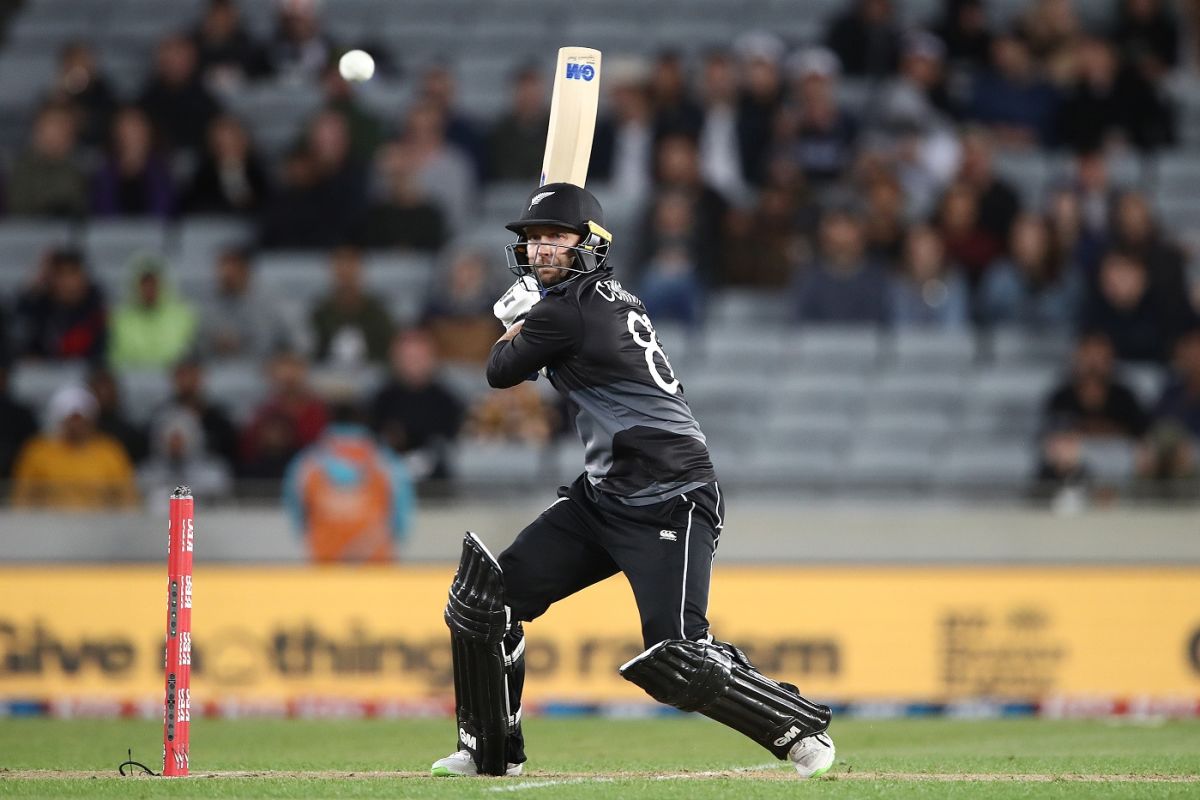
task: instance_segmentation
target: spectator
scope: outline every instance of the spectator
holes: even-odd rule
[[[412,482],[404,465],[394,454],[377,444],[356,408],[342,404],[334,407],[334,420],[318,441],[301,452],[288,468],[284,489],[284,500],[298,531],[303,536],[312,561],[316,563],[349,562],[381,563],[395,560],[394,545],[405,537],[410,527],[415,501]]]
[[[114,311],[109,356],[112,363],[120,368],[137,367],[163,368],[178,361],[190,348],[196,331],[196,314],[192,307],[181,298],[168,283],[165,264],[158,256],[142,255],[135,258],[131,264],[129,293],[123,303]]]
[[[1114,377],[1114,349],[1104,334],[1084,335],[1077,344],[1073,372],[1069,380],[1055,389],[1047,400],[1044,412],[1044,428],[1046,432],[1042,442],[1042,456],[1041,479],[1062,485],[1085,482],[1087,477],[1082,458],[1082,442],[1089,437],[1120,438],[1132,443],[1139,443],[1149,427],[1149,418],[1134,393]]]
[[[10,392],[11,363],[5,358],[0,357],[0,482],[6,481],[12,477],[14,464],[25,443],[34,437],[38,431],[37,421],[31,409]]]
[[[658,192],[676,192],[686,197],[693,207],[698,227],[691,232],[696,257],[703,275],[709,280],[716,272],[716,259],[722,245],[723,224],[728,205],[719,192],[705,182],[701,174],[697,144],[693,138],[680,135],[671,135],[663,138],[657,145],[654,173]]]
[[[127,107],[117,111],[113,121],[110,154],[93,181],[92,210],[99,216],[149,216],[168,217],[174,209],[174,190],[168,167],[153,145],[153,130],[144,112],[134,107]]]
[[[193,416],[199,425],[205,452],[219,459],[227,469],[233,469],[237,459],[238,442],[236,429],[232,420],[224,408],[208,398],[204,390],[204,371],[200,361],[189,358],[176,363],[172,371],[172,395],[153,415],[153,424],[158,427],[160,419],[183,413]]]
[[[151,456],[138,470],[138,480],[144,496],[152,498],[167,498],[173,488],[180,485],[188,486],[197,499],[224,499],[232,493],[232,477],[228,465],[207,452],[204,445],[204,434],[199,419],[189,410],[178,408],[155,418],[151,430]]]
[[[326,405],[318,398],[309,385],[307,362],[297,353],[283,351],[273,357],[269,366],[270,389],[268,397],[255,409],[240,438],[240,471],[243,476],[253,479],[278,480],[282,478],[287,465],[300,449],[313,443],[323,431],[328,421]]]
[[[52,86],[47,97],[48,105],[69,105],[75,116],[76,129],[82,143],[91,147],[102,146],[107,139],[112,116],[117,106],[116,96],[105,76],[98,70],[94,51],[89,43],[79,41],[67,43],[60,51],[58,69]]]
[[[449,477],[448,451],[458,435],[465,410],[460,399],[436,378],[438,366],[435,341],[426,330],[410,329],[396,334],[392,341],[390,352],[391,377],[372,400],[370,414],[372,427],[388,447],[404,456],[411,473],[416,480],[444,480]]]
[[[900,73],[881,87],[872,97],[867,113],[868,132],[863,136],[866,146],[859,151],[859,166],[873,158],[883,160],[899,182],[910,214],[915,218],[928,217],[941,193],[959,167],[961,147],[954,120],[961,112],[959,98],[952,98],[948,88],[944,45],[934,34],[918,31],[905,37]]]
[[[1151,151],[1173,144],[1175,140],[1175,117],[1172,105],[1150,80],[1131,67],[1120,69],[1114,52],[1108,43],[1098,39],[1088,39],[1078,49],[1078,78],[1058,111],[1058,141],[1080,153],[1099,150],[1119,136],[1140,150]]]
[[[431,201],[417,178],[414,152],[405,143],[394,141],[381,148],[377,162],[383,185],[383,197],[368,208],[361,238],[364,245],[370,248],[395,248],[428,252],[435,252],[446,242],[447,228],[442,210]]]
[[[549,442],[559,426],[560,421],[554,407],[538,391],[532,383],[527,381],[509,389],[485,393],[470,409],[463,430],[464,437],[469,440],[485,442],[506,442],[526,445],[532,447],[543,447]]]
[[[917,31],[906,36],[898,74],[886,84],[880,95],[878,115],[885,126],[894,129],[898,127],[916,128],[934,125],[942,127],[948,126],[955,115],[955,109],[946,84],[944,65],[946,47],[938,37],[925,31]]]
[[[703,179],[721,193],[726,201],[736,205],[742,203],[749,195],[739,154],[737,103],[738,99],[738,82],[735,62],[729,53],[723,50],[708,53],[704,61],[700,94],[703,103],[702,118],[698,142],[700,169]]]
[[[683,58],[678,51],[666,50],[658,53],[650,73],[649,91],[654,120],[654,136],[657,141],[668,135],[682,135],[694,139],[699,136],[704,114],[692,95]]]
[[[87,388],[95,400],[96,404],[95,428],[119,442],[133,463],[138,464],[146,457],[148,450],[148,442],[145,430],[130,420],[123,403],[120,383],[112,371],[104,366],[98,366],[91,369],[87,377]]]
[[[1040,77],[1026,45],[1015,34],[997,36],[992,45],[992,68],[975,79],[973,83],[967,117],[989,127],[1000,145],[1012,149],[1026,149],[1052,145],[1058,97],[1054,88]]]
[[[865,193],[866,203],[865,223],[868,254],[872,259],[891,267],[898,266],[904,252],[906,231],[906,199],[899,181],[891,173],[881,172],[868,183]]]
[[[987,12],[983,0],[943,0],[943,14],[934,32],[945,43],[947,57],[953,71],[962,74],[969,74],[985,69],[990,61],[992,38],[988,28]]]
[[[805,216],[804,203],[806,199],[802,190],[793,190],[782,182],[770,181],[758,192],[758,201],[749,214],[734,210],[729,216],[721,283],[732,286],[742,286],[769,289],[782,289],[790,283],[797,265],[806,260],[808,245],[799,221]]]
[[[779,143],[800,166],[808,182],[816,186],[828,185],[839,179],[853,161],[855,144],[858,133],[858,122],[837,105],[836,84],[840,68],[836,55],[823,48],[810,48],[788,61],[797,83],[797,106],[787,108],[779,121]]]
[[[331,230],[327,220],[323,199],[317,185],[318,177],[316,160],[306,146],[301,145],[292,149],[283,160],[279,188],[270,199],[259,221],[259,241],[264,248],[322,248],[337,245],[341,235],[337,229]]]
[[[1154,73],[1155,67],[1153,61],[1142,60],[1132,63],[1126,63],[1118,73],[1117,90],[1122,102],[1127,104],[1124,117],[1129,138],[1133,146],[1143,152],[1150,153],[1177,145],[1177,103],[1168,88],[1164,79]]]
[[[1061,83],[1064,75],[1069,72],[1076,45],[1082,33],[1082,27],[1071,0],[1034,0],[1028,6],[1016,26],[1016,33],[1028,48],[1029,53],[1036,62],[1054,82]]]
[[[365,166],[351,156],[347,123],[343,116],[334,110],[324,110],[309,123],[305,149],[290,156],[285,166],[283,190],[267,208],[262,235],[265,246],[326,248],[338,246],[350,240],[359,225],[367,198]]]
[[[321,31],[317,11],[317,0],[279,0],[276,27],[272,37],[266,47],[267,60],[273,73],[283,82],[298,85],[315,81],[333,57],[334,45],[331,39]]]
[[[1200,329],[1195,329],[1181,337],[1174,351],[1172,375],[1154,409],[1154,423],[1150,436],[1153,452],[1152,474],[1165,479],[1196,477],[1200,446]]]
[[[307,137],[308,148],[314,159],[317,177],[316,189],[323,206],[331,220],[331,231],[344,241],[366,203],[366,162],[357,158],[351,148],[350,129],[345,116],[332,109],[326,109],[318,114],[309,125]]]
[[[752,33],[741,36],[735,43],[735,49],[742,63],[743,87],[738,104],[738,125],[737,134],[741,155],[742,172],[748,182],[757,188],[766,180],[768,160],[775,135],[776,120],[782,107],[785,94],[784,82],[780,65],[784,50],[783,42],[773,34]]]
[[[448,277],[437,281],[422,313],[422,323],[430,332],[437,344],[440,360],[481,365],[487,361],[491,348],[502,332],[492,312],[494,300],[498,293],[489,278],[488,265],[481,253],[473,250],[464,250],[453,254],[449,260]]]
[[[85,176],[75,161],[76,139],[76,122],[69,107],[52,105],[41,108],[34,122],[29,148],[13,164],[7,187],[8,211],[14,215],[80,218],[86,213],[88,202]]]
[[[596,125],[589,171],[594,173],[596,179],[608,183],[623,201],[634,206],[642,203],[650,193],[654,152],[653,115],[645,70],[639,61],[619,61],[606,67],[605,78],[609,86],[609,114],[600,117]]]
[[[700,323],[705,291],[713,276],[703,274],[697,234],[699,226],[693,201],[685,193],[676,190],[658,193],[644,237],[642,256],[639,260],[639,291],[647,310],[656,320],[680,322],[692,326]]]
[[[966,284],[961,275],[946,261],[944,247],[936,231],[928,225],[917,225],[909,231],[904,243],[904,253],[899,273],[889,277],[889,322],[896,327],[917,327],[964,330],[968,322],[969,297]]]
[[[200,297],[197,344],[203,355],[216,358],[240,358],[260,360],[290,344],[288,332],[277,310],[277,303],[272,302],[253,286],[253,269],[250,253],[239,247],[230,247],[223,250],[215,263],[214,290]]]
[[[900,51],[900,34],[890,0],[856,0],[853,7],[834,19],[826,35],[826,44],[839,58],[848,75],[858,77],[883,78],[895,73],[898,64]]]
[[[1103,253],[1104,241],[1084,227],[1084,213],[1074,192],[1068,187],[1059,187],[1051,191],[1049,199],[1045,202],[1046,224],[1050,232],[1050,246],[1078,269],[1081,276],[1090,278],[1096,274],[1100,257]]]
[[[120,443],[95,429],[96,399],[82,387],[70,386],[59,390],[52,396],[47,411],[50,432],[34,437],[21,450],[14,468],[13,505],[78,510],[86,510],[134,506],[138,501],[132,464]]]
[[[1152,292],[1145,262],[1137,253],[1113,249],[1103,258],[1097,284],[1091,291],[1084,311],[1083,330],[1102,332],[1109,340],[1118,357],[1122,360],[1164,362],[1182,331],[1178,328],[1178,320],[1172,317],[1160,298]]]
[[[1056,125],[1056,138],[1059,144],[1077,152],[1090,152],[1103,149],[1124,133],[1127,126],[1126,112],[1129,100],[1119,95],[1117,81],[1117,61],[1109,44],[1103,40],[1091,38],[1085,40],[1078,46],[1076,76],[1059,109]]]
[[[331,61],[324,70],[320,81],[324,96],[324,108],[341,114],[346,124],[351,158],[359,163],[369,163],[384,140],[385,134],[383,123],[376,115],[357,100],[353,86],[341,76],[340,68]]]
[[[261,47],[246,30],[235,0],[210,0],[199,23],[190,35],[197,52],[198,68],[205,82],[210,86],[233,89],[247,79],[261,78],[271,67],[266,61]]]
[[[429,106],[437,111],[436,117],[440,122],[438,138],[444,140],[452,149],[466,157],[471,168],[470,181],[477,182],[486,175],[486,159],[485,144],[476,124],[459,106],[457,95],[457,85],[453,70],[447,62],[439,62],[428,65],[421,75],[418,93],[419,104]]]
[[[331,291],[316,304],[311,313],[311,323],[316,338],[315,357],[319,360],[328,360],[345,364],[359,363],[366,360],[381,362],[385,360],[392,331],[392,321],[383,299],[367,291],[363,285],[361,253],[353,247],[340,247],[333,252],[330,261]]]
[[[1154,219],[1152,210],[1144,194],[1136,191],[1126,191],[1117,195],[1113,208],[1110,227],[1112,242],[1115,247],[1138,254],[1147,268],[1151,294],[1164,315],[1164,321],[1170,329],[1182,331],[1197,325],[1196,314],[1190,303],[1186,256],[1180,246],[1168,238]]]
[[[862,149],[858,165],[860,171],[882,170],[899,182],[907,219],[927,219],[932,217],[945,187],[953,180],[960,165],[962,147],[956,130],[948,125],[943,125],[937,115],[906,120],[902,117],[896,119],[895,124],[873,134],[874,143]]]
[[[1085,232],[1093,236],[1101,239],[1107,236],[1110,210],[1113,197],[1113,188],[1110,183],[1106,159],[1102,150],[1076,154],[1073,178],[1067,186],[1075,195],[1080,209]]]
[[[278,409],[272,408],[255,417],[253,424],[253,448],[244,451],[238,463],[239,494],[255,497],[275,497],[278,493],[278,482],[284,478],[288,466],[302,448],[295,425],[288,415]]]
[[[993,166],[993,141],[987,131],[979,128],[973,128],[964,133],[961,140],[961,160],[958,173],[958,179],[973,188],[977,196],[980,225],[1002,248],[1009,239],[1012,225],[1020,209],[1020,201],[1014,188],[1006,181],[996,175]]]
[[[1168,5],[1160,0],[1120,0],[1118,16],[1111,38],[1119,50],[1121,57],[1129,64],[1140,70],[1155,83],[1180,64],[1179,43],[1179,24]]]
[[[547,92],[540,64],[525,65],[515,71],[511,79],[511,98],[509,107],[491,126],[487,136],[487,173],[490,180],[529,182],[531,176],[538,175],[541,170],[549,118],[546,102]]]
[[[475,180],[472,164],[462,151],[450,145],[445,138],[446,120],[442,111],[435,105],[424,103],[411,108],[405,121],[402,142],[409,148],[414,160],[417,178],[426,194],[439,206],[451,231],[465,226],[475,198]]]
[[[946,191],[937,215],[937,226],[950,259],[961,266],[974,292],[990,268],[1001,253],[1001,240],[984,227],[981,221],[979,196],[973,187],[962,181],[957,181]]]
[[[1192,438],[1200,442],[1200,329],[1193,329],[1182,336],[1176,346],[1172,363],[1172,374],[1156,406],[1155,415],[1158,420],[1172,420],[1182,426]]]
[[[174,34],[163,39],[158,45],[154,72],[140,95],[139,104],[153,122],[167,150],[184,151],[195,156],[201,152],[210,123],[220,111],[219,105],[205,85],[198,67],[196,45],[184,34]]]
[[[191,214],[239,215],[257,213],[265,204],[268,192],[268,184],[266,170],[256,154],[252,151],[249,135],[239,120],[229,115],[220,115],[213,119],[208,128],[207,147],[184,198],[184,209]]]
[[[1069,188],[1064,187],[1053,190],[1047,203],[1048,223],[1052,238],[1052,247],[1070,263],[1075,265],[1080,275],[1091,281],[1098,272],[1098,264],[1104,249],[1104,239],[1085,226],[1079,197]]]
[[[826,212],[820,224],[820,252],[818,258],[801,272],[793,290],[793,316],[800,323],[869,324],[883,324],[887,319],[887,282],[883,268],[866,257],[863,224],[859,216],[846,208],[835,208]]]
[[[1081,268],[1056,247],[1047,220],[1030,214],[1020,216],[1013,227],[1009,258],[1000,262],[985,276],[981,291],[982,318],[989,325],[1018,325],[1028,330],[1073,331],[1078,321],[1083,293]]]
[[[28,358],[57,360],[81,359],[100,360],[107,352],[108,338],[107,309],[101,289],[88,277],[81,253],[68,249],[50,251],[42,259],[31,286],[17,297],[15,321],[15,352]]]

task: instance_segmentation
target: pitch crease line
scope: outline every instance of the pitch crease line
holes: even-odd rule
[[[579,778],[538,781],[528,781],[506,786],[491,787],[488,791],[495,792],[512,792],[565,785],[589,783],[611,783],[616,779],[598,776],[596,777]]]

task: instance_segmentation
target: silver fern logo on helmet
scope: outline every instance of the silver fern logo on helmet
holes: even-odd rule
[[[551,191],[549,192],[545,192],[534,195],[528,208],[531,209],[543,200],[555,194],[555,192]]]

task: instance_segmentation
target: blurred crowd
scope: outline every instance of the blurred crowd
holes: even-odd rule
[[[485,191],[539,174],[548,118],[549,83],[540,64],[514,68],[508,107],[495,118],[480,119],[457,103],[453,65],[434,63],[410,74],[381,57],[381,74],[413,85],[413,99],[395,119],[372,112],[335,68],[345,46],[322,30],[312,2],[282,1],[274,35],[257,41],[241,23],[236,0],[211,0],[198,26],[163,38],[148,82],[133,102],[117,98],[86,41],[67,46],[22,150],[0,172],[0,216],[84,220],[229,215],[254,222],[256,241],[220,253],[207,295],[182,297],[161,254],[132,257],[124,296],[108,296],[79,249],[55,248],[28,269],[27,286],[0,302],[0,344],[9,360],[86,360],[87,386],[65,387],[36,415],[9,396],[0,370],[0,478],[13,477],[17,502],[130,503],[147,487],[185,481],[203,493],[228,494],[240,479],[282,479],[300,451],[320,439],[333,403],[352,399],[379,446],[407,455],[416,480],[449,475],[448,447],[461,436],[544,443],[563,428],[564,413],[533,389],[486,397],[471,407],[438,378],[439,363],[480,364],[499,330],[491,315],[497,259],[459,246],[479,220]],[[669,51],[647,60],[606,53],[603,97],[588,181],[601,186],[618,240],[612,255],[622,282],[639,293],[655,320],[700,328],[713,293],[734,288],[786,296],[794,323],[974,331],[1003,325],[1081,337],[1073,377],[1046,402],[1043,475],[1064,484],[1081,481],[1078,438],[1096,432],[1138,441],[1143,475],[1194,475],[1200,426],[1200,293],[1188,274],[1188,255],[1142,189],[1117,184],[1108,164],[1129,154],[1147,159],[1178,145],[1178,120],[1165,80],[1185,62],[1178,19],[1162,0],[1121,0],[1110,30],[1087,29],[1069,0],[1034,0],[1010,28],[990,25],[982,0],[951,0],[921,29],[902,28],[890,0],[856,0],[828,22],[823,40],[797,46],[769,32],[748,34],[694,59]],[[318,86],[323,102],[279,159],[267,159],[225,99],[260,80]],[[281,322],[253,280],[256,253],[273,249],[310,249],[329,256],[329,291],[308,312],[300,336]],[[431,284],[418,320],[398,320],[362,280],[364,250],[435,253],[448,265]],[[205,394],[202,377],[213,360],[259,360],[271,378],[269,398],[247,414]],[[118,387],[122,369],[170,369],[175,395],[143,428],[124,419]],[[389,381],[372,396],[319,397],[306,377],[312,363],[385,365]],[[1026,197],[994,167],[998,157],[1043,152],[1065,166],[1040,198]],[[1114,361],[1156,364],[1175,371],[1157,408],[1144,408],[1114,375]]]

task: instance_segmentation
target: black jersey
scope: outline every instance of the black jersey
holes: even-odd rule
[[[715,480],[715,474],[703,436],[640,299],[623,289],[607,270],[598,270],[550,288],[526,316],[521,332],[509,342],[499,341],[491,350],[487,371],[488,384],[496,388],[512,387],[543,369],[555,389],[579,408],[574,422],[585,449],[585,467],[591,485],[632,505],[661,502]]]

